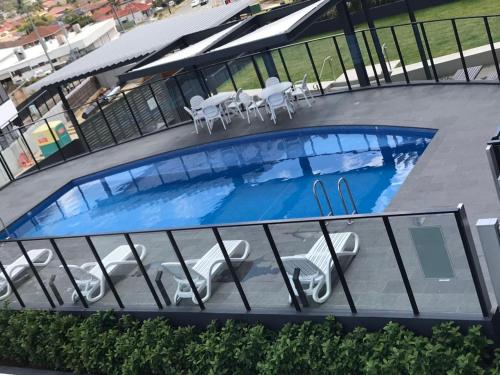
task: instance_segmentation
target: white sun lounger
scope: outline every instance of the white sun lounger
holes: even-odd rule
[[[218,244],[216,244],[199,259],[193,259],[184,261],[190,269],[190,273],[199,293],[206,289],[205,296],[201,298],[204,303],[210,298],[212,291],[212,279],[225,268],[226,262]],[[175,295],[175,303],[179,304],[182,298],[191,298],[194,304],[198,303],[195,296],[183,271],[180,263],[176,262],[167,262],[161,264],[168,272],[172,274],[177,282],[177,289]],[[246,260],[250,251],[250,246],[248,242],[243,240],[231,240],[223,242],[232,263],[235,266]]]
[[[80,266],[74,265],[68,265],[82,294],[88,302],[96,302],[104,296],[106,291],[106,279],[97,262],[88,262]],[[137,265],[131,249],[128,245],[121,245],[112,251],[101,260],[109,276],[115,273],[124,265]],[[139,244],[134,244],[142,262],[146,255],[146,246]],[[78,301],[78,295],[75,289],[72,295],[73,302]]]
[[[320,303],[324,303],[329,297],[332,291],[331,284],[331,275],[334,264],[324,237],[322,236],[316,242],[308,253],[282,257],[282,261],[293,288],[296,295],[298,294],[293,283],[293,275],[296,268],[300,268],[299,280],[301,284],[305,286],[304,291],[306,295],[310,295],[315,302]],[[331,240],[339,261],[344,257],[353,257],[358,253],[359,247],[359,237],[355,232],[331,233],[330,236]],[[324,293],[320,297],[320,294],[324,286],[326,287]]]
[[[3,265],[7,274],[11,279],[13,283],[28,269],[30,268],[28,263],[24,255],[22,255],[9,265]],[[27,251],[28,256],[36,268],[43,268],[53,259],[53,251],[49,249],[36,249]],[[0,272],[0,291],[6,290],[0,297],[0,301],[5,299],[12,293],[12,289],[4,275],[4,273]]]

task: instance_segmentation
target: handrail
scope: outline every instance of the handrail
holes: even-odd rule
[[[313,184],[313,193],[319,209],[322,217],[323,216],[333,216],[334,214],[333,208],[329,197],[323,182],[319,179],[316,179]],[[327,203],[329,210],[328,214],[326,215],[324,213],[321,202],[319,198],[317,190],[317,186],[320,186]]]
[[[354,214],[358,214],[358,211],[350,187],[346,178],[342,177],[338,180],[337,184],[338,190],[344,210],[346,215]],[[349,212],[344,195],[342,191],[342,185],[346,186],[347,191],[353,211]]]

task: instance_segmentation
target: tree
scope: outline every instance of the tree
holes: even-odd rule
[[[51,16],[45,15],[39,15],[32,17],[33,22],[35,26],[44,26],[49,25],[53,23],[53,19]],[[27,19],[23,21],[23,22],[17,29],[17,31],[22,32],[26,32],[24,33],[28,34],[34,31],[31,22]]]
[[[93,18],[87,15],[81,15],[77,14],[74,10],[68,10],[64,12],[63,22],[68,25],[71,25],[78,24],[83,27],[91,23],[93,23]]]

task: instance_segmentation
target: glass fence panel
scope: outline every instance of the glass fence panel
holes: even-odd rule
[[[10,181],[10,172],[5,168],[9,168],[1,162],[0,163],[0,188],[7,185]]]
[[[57,239],[57,245],[75,280],[82,294],[86,299],[89,307],[103,309],[113,309],[119,307],[102,274],[94,256],[85,238],[80,237],[76,238],[65,238]],[[67,285],[66,289],[60,290],[67,306],[81,308],[82,304],[73,285]],[[63,278],[66,273],[63,268],[59,268],[57,278]]]
[[[293,81],[297,81],[303,79],[305,73],[309,77],[309,81],[311,82],[315,81],[315,77],[313,69],[309,58],[306,49],[305,44],[293,45],[295,46],[286,47],[281,49],[284,60],[288,70],[289,74]]]
[[[170,78],[165,80],[154,82],[150,85],[155,95],[161,111],[166,121],[168,126],[172,126],[189,119],[189,116],[183,108],[185,105],[181,92],[173,79]]]
[[[342,76],[337,79],[336,86],[339,90],[343,90],[348,89],[347,81],[349,81],[351,87],[355,87],[359,86],[358,81],[357,75],[355,70],[348,44],[345,36],[339,35],[332,38],[337,56],[338,59],[343,61],[346,72],[342,72]]]
[[[54,303],[56,306],[60,306],[62,301],[63,306],[70,306],[73,304],[72,297],[73,287],[67,274],[64,270],[56,251],[49,240],[39,240],[35,241],[22,241],[34,265]],[[50,282],[52,277],[54,277],[52,287]],[[61,301],[58,301],[57,294],[61,297]]]
[[[17,243],[13,242],[2,243],[2,250],[0,259],[6,271],[9,275],[22,299],[27,307],[42,308],[50,308],[50,305],[40,285],[34,275]],[[32,248],[28,242],[23,242],[25,248],[30,259],[38,266],[37,270],[41,269],[45,263],[49,260],[49,255],[47,251],[34,251],[39,249]],[[17,299],[4,278],[0,280],[1,292],[0,300],[6,301],[13,306],[18,307]],[[41,279],[48,288],[48,280]]]
[[[242,301],[212,230],[207,229],[199,230],[174,231],[173,234],[195,284],[207,310],[213,309],[234,310],[243,311],[244,306]],[[183,273],[179,273],[180,265],[178,261],[165,266],[166,275],[165,282],[178,284],[179,292],[172,299],[182,306],[197,306],[196,300]],[[229,255],[231,243],[225,242],[226,249]],[[237,246],[236,253],[241,252],[241,246]]]
[[[53,134],[57,141],[57,145],[59,146],[60,152],[57,159],[54,156],[50,162],[51,164],[62,160],[62,155],[66,159],[72,158],[87,152],[86,143],[81,134],[79,127],[75,127],[70,119],[70,115],[67,111],[45,118],[46,123],[50,125]],[[36,139],[39,146],[41,143],[40,139]],[[42,146],[45,148],[49,146]],[[41,131],[40,129],[37,134]]]
[[[37,169],[37,163],[44,158],[35,140],[32,136],[32,133],[37,129],[37,125],[41,126],[46,124],[41,122],[38,122],[29,126],[21,128],[13,128],[7,132],[4,132],[3,138],[6,140],[7,144],[1,152],[3,158],[8,167],[11,171],[14,177],[29,173]]]
[[[466,62],[470,80],[493,80],[497,79],[497,75],[492,54],[484,24],[483,18],[474,18],[472,19],[458,19],[456,23],[459,36]]]
[[[143,261],[144,266],[163,307],[167,309],[173,309],[181,305],[175,303],[175,296],[178,284],[175,279],[172,273],[167,270],[169,266],[165,263],[179,263],[178,259],[173,249],[166,232],[155,232],[153,233],[147,233],[135,234],[131,236],[134,243],[139,243],[145,246],[147,254]],[[163,287],[171,304],[168,307],[162,294]],[[159,271],[162,271],[160,283],[156,281]],[[195,311],[199,311],[198,307],[193,306]],[[150,307],[157,308],[156,304]],[[181,275],[183,275],[181,270]]]
[[[480,307],[468,264],[465,252],[454,215],[450,214],[400,217],[389,218],[391,223],[418,307],[421,312],[462,313],[481,313]]]
[[[329,251],[325,244],[320,226],[317,222],[291,223],[269,226],[288,277],[298,298],[299,293],[293,281],[294,273],[296,269],[300,270],[298,281],[302,287],[309,303],[308,309],[330,311],[334,309],[349,310],[349,305],[336,276],[333,271],[333,262]],[[282,281],[280,290],[282,299],[289,300],[288,290]]]
[[[129,111],[131,110],[130,118],[138,123],[142,133],[145,134],[157,131],[165,128],[166,125],[158,106],[157,98],[153,96],[153,92],[149,86],[145,85],[123,93],[124,95],[124,100],[128,101]],[[134,126],[131,123],[130,126]]]
[[[208,88],[213,95],[219,92],[233,92],[236,90],[232,83],[231,77],[228,70],[224,64],[217,64],[219,65],[209,67],[202,70],[205,81]]]
[[[495,16],[493,17],[488,17],[487,23],[489,27],[491,36],[493,43],[496,43],[500,41],[500,16]],[[487,66],[487,71],[485,72],[487,75],[487,79],[490,79],[494,81],[499,79],[498,77],[498,73],[496,70],[494,65],[493,54],[491,56],[491,62],[492,60],[491,66]],[[487,34],[486,27],[483,20],[483,24],[484,25],[480,26]],[[500,55],[496,49],[496,53],[497,59],[500,60]],[[486,67],[483,68],[486,70]]]
[[[312,56],[324,91],[329,92],[334,91],[336,87],[345,86],[345,78],[343,78],[343,73],[333,42],[332,38],[327,38],[311,42],[309,44]],[[318,91],[320,86],[316,83],[309,89]],[[310,82],[314,77],[308,77]],[[344,80],[343,84],[339,83]]]
[[[258,94],[261,89],[261,85],[259,80],[260,68],[258,73],[254,66],[251,58],[241,58],[229,62],[228,64],[231,72],[235,81],[237,88],[241,88],[247,91],[251,94]],[[219,87],[219,90],[225,89],[223,90],[229,89],[229,83],[226,83],[226,86]],[[253,92],[250,90],[256,90]]]
[[[123,235],[117,235],[107,236],[92,236],[92,240],[101,259],[109,275],[120,298],[125,307],[141,307],[148,306],[156,308],[156,305],[142,273],[126,240]],[[132,239],[140,259],[147,262],[148,250],[146,246],[136,239]],[[103,298],[114,299],[113,293],[109,292]]]
[[[371,219],[357,219],[350,222],[346,220],[328,221],[328,231],[333,235],[332,240],[337,254],[344,270],[344,275],[355,304],[358,310],[378,310],[411,312],[411,306],[394,255],[383,221],[379,218]],[[359,241],[359,246],[353,255],[352,250],[355,245],[356,236]],[[338,289],[341,294],[342,289]]]
[[[244,291],[250,305],[252,309],[287,308],[291,308],[288,299],[289,294],[270,245],[264,230],[262,226],[242,226],[238,227],[230,227],[220,229],[220,234],[224,241],[230,241],[237,246],[230,255]]]
[[[389,74],[392,82],[404,82],[405,80],[402,67],[402,63],[399,57],[393,36],[391,32],[390,28],[381,28],[376,30],[376,34],[380,44],[381,51],[384,57]],[[375,46],[373,37],[371,32],[367,30],[366,34],[373,57],[376,63],[380,67],[377,71],[383,72],[382,71]],[[383,81],[383,74],[379,74],[382,83]]]
[[[177,80],[186,99],[189,104],[190,100],[193,96],[199,95],[205,98],[207,97],[207,93],[205,88],[203,86],[203,82],[200,77],[196,72],[185,72],[187,73],[180,74],[176,76]],[[190,105],[187,106],[190,107]]]
[[[132,116],[129,104],[132,105],[131,103],[127,103],[124,97],[120,92],[115,94],[102,97],[100,100],[102,110],[102,114],[113,136],[117,143],[120,143],[130,139],[136,138],[140,136],[140,132],[138,128],[137,117]]]
[[[111,131],[111,129],[103,115],[96,101],[94,101],[73,109],[73,111],[79,124],[81,131],[91,151],[95,151],[108,146],[115,144],[114,136]]]

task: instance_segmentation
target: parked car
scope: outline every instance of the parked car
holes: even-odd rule
[[[191,3],[191,7],[193,7],[193,8],[200,5],[200,0],[192,0]]]
[[[201,6],[204,5],[208,4],[209,0],[200,0],[200,4]]]
[[[175,7],[176,3],[174,0],[170,0],[168,3],[169,7]]]

